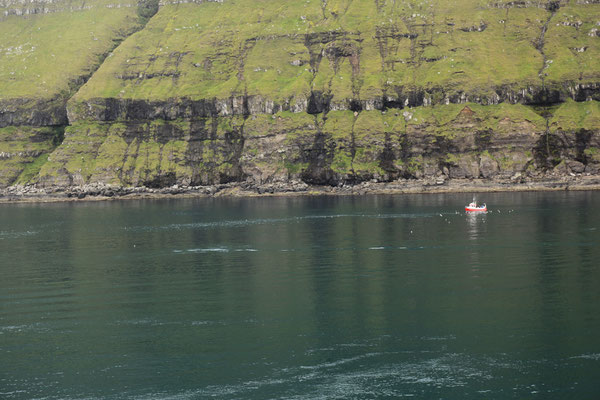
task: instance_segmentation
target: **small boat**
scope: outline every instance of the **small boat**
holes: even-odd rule
[[[487,208],[485,203],[482,205],[478,205],[475,199],[475,197],[472,202],[467,206],[465,206],[465,211],[468,212],[487,212]]]

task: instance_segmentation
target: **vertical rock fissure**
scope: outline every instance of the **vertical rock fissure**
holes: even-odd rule
[[[332,149],[328,147],[326,134],[322,131],[322,126],[319,122],[319,116],[314,113],[313,118],[316,131],[311,147],[304,153],[303,158],[308,164],[307,168],[301,173],[301,179],[305,182],[310,184],[329,185],[335,181],[331,167],[331,161]]]
[[[250,114],[245,114],[243,118],[242,124],[240,126],[239,131],[238,144],[235,148],[233,159],[235,162],[235,167],[237,170],[236,172],[238,180],[241,181],[245,178],[243,169],[241,163],[241,159],[244,152],[245,142],[245,134],[244,134],[246,122]],[[247,110],[247,105],[245,105],[245,109]]]
[[[374,0],[375,2],[376,8],[378,12],[381,12],[382,10],[383,4],[382,6],[382,1],[380,0]]]
[[[540,35],[534,43],[534,47],[538,50],[542,57],[542,65],[538,72],[538,76],[540,77],[542,85],[542,92],[546,91],[545,90],[545,71],[548,66],[548,60],[544,50],[545,42],[545,35],[547,31],[549,24],[551,20],[554,16],[559,7],[558,1],[553,0],[548,3],[546,7],[550,14],[542,27]]]
[[[118,171],[117,175],[120,182],[122,184],[124,183],[123,178],[124,169],[126,164],[129,157],[129,150],[133,142],[128,144],[127,148],[125,150],[124,156],[122,159],[121,165]]]
[[[379,54],[381,61],[381,65],[380,65],[382,76],[386,77],[386,72],[386,68],[385,64],[387,53],[389,52],[388,45],[388,37],[382,29],[376,29],[376,33],[375,37],[378,44]],[[382,93],[384,108],[387,102],[388,94],[390,89],[390,85],[389,80],[386,78],[382,83]]]
[[[544,119],[545,123],[544,130],[537,142],[534,148],[535,161],[542,169],[548,169],[553,168],[556,164],[552,152],[552,143],[550,131],[550,121],[553,116],[553,111],[552,107],[546,106],[534,107],[534,111],[540,115]]]
[[[356,181],[357,179],[356,173],[354,169],[354,162],[356,154],[355,130],[355,125],[358,118],[360,114],[360,112],[355,112],[354,114],[354,118],[352,123],[351,132],[351,147],[350,151],[351,155],[350,169],[352,176],[353,181]]]
[[[416,56],[416,49],[418,34],[414,28],[413,24],[410,23],[410,20],[406,19],[403,21],[409,32],[410,46],[410,64],[415,67],[417,63],[415,60]],[[412,73],[412,84],[415,85],[416,83],[416,74]]]
[[[321,6],[322,16],[325,21],[327,19],[326,12],[326,11],[328,0],[321,0]]]
[[[360,96],[361,82],[358,78],[360,71],[360,61],[361,47],[357,46],[351,51],[351,54],[348,59],[351,65],[352,70],[351,81],[351,85],[354,98],[360,102]],[[360,33],[359,35],[359,41],[360,39]]]
[[[542,104],[546,104],[548,101],[546,90],[545,71],[548,66],[548,61],[547,56],[544,50],[545,42],[545,36],[550,22],[560,7],[559,0],[550,0],[546,5],[547,10],[550,14],[541,29],[540,35],[534,43],[534,47],[538,50],[542,57],[542,65],[538,72],[538,75],[541,81],[542,86],[541,91],[542,96],[540,100]],[[552,167],[554,163],[552,159],[550,140],[550,123],[551,113],[549,109],[544,109],[541,114],[545,121],[545,129],[543,141],[543,145],[538,147],[538,151],[541,153],[538,157],[546,168]],[[540,149],[541,146],[543,150]]]
[[[385,64],[387,53],[388,46],[387,43],[388,36],[383,29],[377,27],[375,39],[377,40],[381,62],[381,70],[384,74],[386,71]]]
[[[546,155],[546,159],[549,160],[551,156],[549,139],[550,131],[549,121],[550,117],[546,114],[545,116],[544,114],[545,122],[545,135]]]
[[[256,44],[258,38],[251,38],[246,40],[243,44],[240,44],[240,48],[238,60],[239,60],[237,78],[240,83],[245,81],[244,73],[246,58],[248,54]]]
[[[318,52],[313,49],[314,43],[313,45],[312,37],[307,33],[304,38],[304,45],[307,49],[309,53],[310,60],[309,61],[311,69],[312,76],[309,83],[310,87],[310,93],[307,106],[307,110],[310,113],[316,113],[320,110],[313,109],[312,105],[315,103],[315,96],[314,83],[316,79],[321,61],[323,56],[324,51],[320,43],[318,41]],[[329,83],[329,90],[331,93],[331,83],[332,77]],[[309,108],[312,110],[308,110]]]

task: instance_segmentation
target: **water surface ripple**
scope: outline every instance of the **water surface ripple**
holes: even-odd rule
[[[557,193],[512,193],[479,195],[492,210],[489,214],[465,215],[463,206],[472,199],[462,194],[344,197],[150,200],[63,204],[0,204],[0,399],[345,399],[416,398],[473,399],[532,399],[597,398],[600,394],[600,198],[599,192]]]

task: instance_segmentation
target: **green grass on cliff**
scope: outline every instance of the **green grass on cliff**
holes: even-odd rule
[[[598,82],[600,78],[600,37],[595,32],[600,31],[600,4],[576,4],[572,1],[569,6],[560,8],[549,23],[548,30],[545,36],[545,51],[547,58],[547,63],[544,71],[548,80],[556,84],[567,79],[583,83],[590,82]]]
[[[323,167],[349,179],[368,179],[386,176],[390,169],[399,169],[409,174],[418,174],[429,162],[435,169],[438,163],[460,164],[484,154],[496,160],[504,170],[517,170],[531,160],[533,147],[546,128],[546,120],[528,106],[503,104],[488,106],[470,103],[385,111],[362,111],[356,115],[350,111],[331,111],[327,116],[302,113],[282,112],[272,115],[223,117],[194,121],[181,120],[167,121],[160,120],[111,124],[80,121],[67,128],[64,141],[47,159],[39,159],[40,179],[45,184],[104,182],[127,185],[140,185],[171,175],[179,182],[217,183],[222,175],[230,174],[238,162],[244,174],[251,176],[258,174],[265,180],[275,177],[300,177],[318,158],[313,155],[322,152],[325,161]],[[576,127],[598,133],[600,110],[598,102],[575,103],[567,102],[556,110],[550,128]],[[509,147],[498,149],[498,143],[512,136],[530,142],[532,147],[514,149]],[[463,149],[458,154],[443,153],[439,147],[431,146],[432,141],[440,139]],[[496,145],[482,149],[472,140],[476,132],[486,132]],[[384,151],[388,154],[387,164],[382,163]],[[595,156],[594,149],[588,149],[589,157]]]
[[[542,83],[539,74],[544,64],[542,54],[535,46],[551,13],[533,1],[529,7],[494,7],[497,1],[475,0],[387,1],[357,0],[303,1],[230,0],[220,3],[165,5],[149,22],[146,28],[126,40],[75,97],[75,102],[98,97],[130,98],[158,100],[176,97],[203,98],[224,98],[245,93],[259,95],[280,102],[306,97],[311,89],[332,93],[334,103],[353,98],[369,99],[394,94],[403,88],[443,89],[446,94],[466,92],[484,98],[494,95],[492,88],[502,86],[518,89]],[[545,37],[544,48],[550,61],[547,82],[582,77],[584,82],[596,80],[600,55],[597,38],[587,35],[600,18],[600,4],[580,5],[571,0],[552,17]],[[555,26],[566,18],[585,21],[579,29]],[[584,53],[574,54],[572,48],[586,46]]]
[[[48,99],[62,94],[67,95],[79,85],[75,82],[78,78],[90,75],[102,61],[105,54],[132,31],[138,24],[135,7],[108,8],[108,1],[100,1],[91,8],[75,12],[64,11],[23,17],[19,16],[9,16],[0,20],[0,100],[6,99],[23,98]],[[68,11],[72,5],[77,10],[77,2],[70,3],[58,1],[54,4],[59,11],[63,5]]]
[[[524,123],[531,124],[536,131],[545,129],[545,119],[539,115],[530,107],[518,104],[514,105],[504,103],[492,106],[487,106],[471,103],[466,104],[453,104],[429,107],[421,107],[405,110],[408,119],[407,125],[415,127],[423,127],[429,130],[435,130],[438,135],[453,136],[455,132],[452,127],[456,125],[456,121],[463,121],[463,125],[473,124],[477,125],[477,129],[487,129],[499,133],[504,133],[508,122],[517,124]]]
[[[40,169],[47,159],[49,153],[53,151],[60,143],[62,139],[62,128],[46,127],[6,127],[0,129],[0,188],[15,183],[20,184],[24,184],[29,182],[36,177]]]
[[[551,131],[570,131],[575,132],[580,130],[584,130],[592,132],[600,130],[600,102],[593,101],[587,102],[577,103],[573,101],[567,101],[560,106],[554,113],[549,122]]]
[[[0,22],[14,16],[20,16],[26,18],[32,15],[40,15],[42,12],[51,14],[65,12],[77,12],[99,8],[129,8],[133,7],[139,10],[138,0],[94,0],[90,2],[89,0],[53,0],[49,1],[21,0],[9,0],[0,2]]]
[[[247,137],[259,137],[277,135],[283,134],[284,135],[294,136],[296,131],[309,130],[316,130],[315,117],[311,115],[303,113],[294,113],[286,111],[274,115],[262,114],[249,116],[244,125],[244,135]]]

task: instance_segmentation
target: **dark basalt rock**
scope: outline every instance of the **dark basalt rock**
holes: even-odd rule
[[[159,188],[173,186],[176,182],[176,177],[174,173],[164,173],[166,174],[161,174],[154,178],[150,180],[144,182],[144,186],[150,188]]]
[[[59,126],[68,124],[65,99],[43,100],[37,100],[22,98],[18,99],[0,100],[0,128],[10,126],[24,125],[33,126]]]
[[[290,100],[282,103],[258,96],[235,96],[224,99],[204,99],[196,100],[181,98],[156,101],[132,99],[98,98],[81,103],[69,104],[67,114],[71,123],[82,119],[100,121],[140,121],[158,119],[169,121],[179,119],[194,119],[221,116],[242,115],[272,114],[282,111],[305,112],[312,114],[327,113],[331,108],[332,94],[313,90],[304,103],[291,104]],[[391,86],[384,97],[365,99],[350,98],[345,101],[346,109],[353,111],[413,107],[443,104],[460,104],[469,102],[487,105],[503,103],[533,105],[550,105],[564,102],[571,99],[579,102],[593,100],[600,101],[600,83],[585,84],[566,82],[559,84],[548,84],[521,88],[507,85],[495,88],[492,95],[487,94],[463,92],[459,90],[451,92],[442,87],[425,89],[405,86]],[[46,112],[43,108],[30,114],[20,111],[21,124],[32,125],[60,125],[66,123],[64,109],[57,108]],[[9,113],[0,111],[0,124],[4,113],[5,126],[15,124],[15,118],[8,117]],[[338,99],[337,110],[341,104]],[[29,119],[23,117],[29,115]]]

